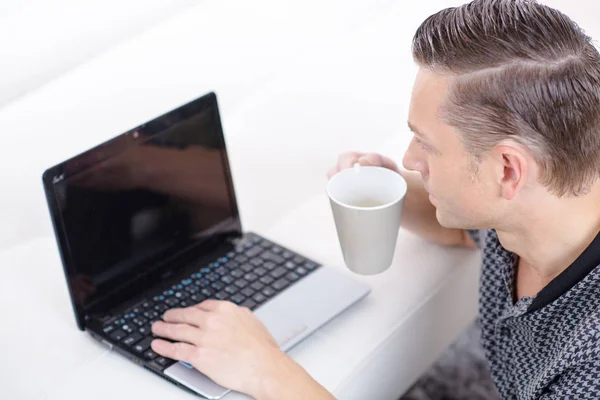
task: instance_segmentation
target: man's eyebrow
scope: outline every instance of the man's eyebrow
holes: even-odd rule
[[[408,128],[415,134],[424,138],[429,138],[421,132],[413,125],[412,125],[410,121],[408,121]]]

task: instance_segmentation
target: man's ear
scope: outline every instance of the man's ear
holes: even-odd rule
[[[494,147],[491,152],[495,162],[495,169],[497,181],[502,197],[508,200],[512,200],[527,181],[530,160],[522,147],[511,143],[506,144],[499,144]]]

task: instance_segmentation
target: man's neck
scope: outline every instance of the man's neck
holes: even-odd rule
[[[598,190],[593,193],[579,198],[551,200],[546,203],[538,204],[530,210],[526,210],[517,221],[511,225],[496,230],[500,242],[504,248],[518,255],[539,277],[541,282],[549,282],[572,264],[593,240],[600,230],[600,212]]]

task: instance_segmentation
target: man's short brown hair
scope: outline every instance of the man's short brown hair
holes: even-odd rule
[[[477,0],[459,7],[445,9],[427,18],[418,29],[413,40],[413,57],[420,66],[457,76],[449,92],[447,102],[441,110],[441,117],[449,124],[457,128],[466,149],[479,160],[485,152],[503,139],[512,139],[526,146],[532,153],[542,170],[541,181],[556,196],[585,194],[600,175],[600,55],[591,40],[575,22],[557,10],[528,0]]]

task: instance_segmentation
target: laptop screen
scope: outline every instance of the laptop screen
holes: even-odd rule
[[[62,250],[72,296],[76,307],[81,312],[113,293],[130,281],[152,269],[166,258],[194,247],[208,238],[241,231],[219,116],[214,95],[197,100],[130,131],[61,165],[52,178],[53,199],[62,240]]]

